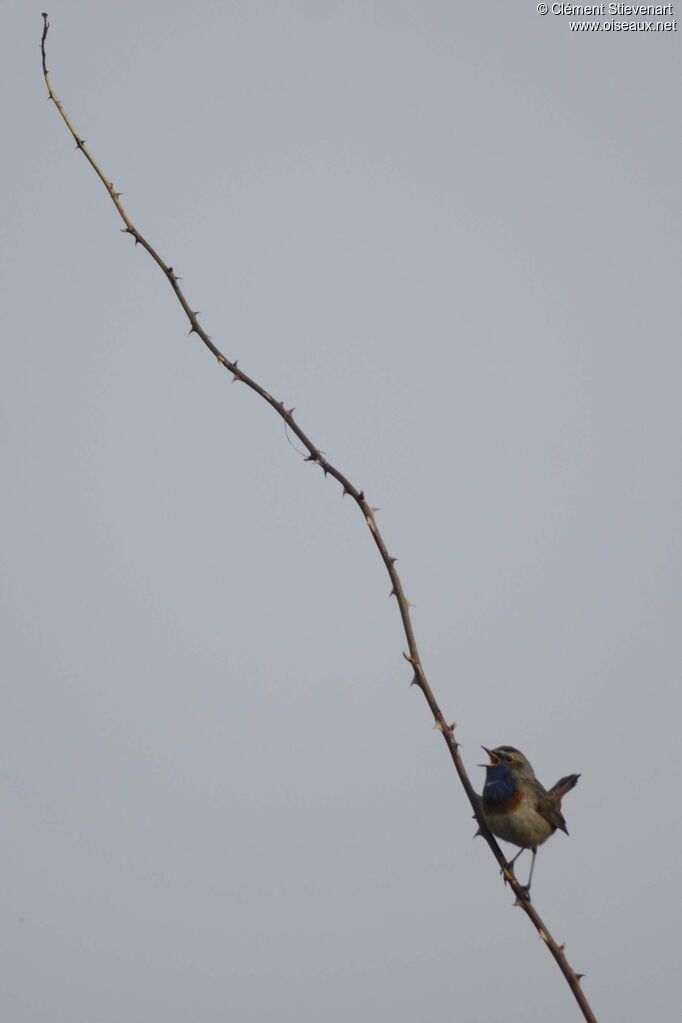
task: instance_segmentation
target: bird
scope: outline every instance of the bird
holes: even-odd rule
[[[479,805],[482,818],[494,836],[520,847],[519,851],[508,864],[509,869],[525,849],[532,849],[532,858],[528,884],[522,887],[528,898],[538,846],[542,844],[558,829],[568,834],[565,820],[561,812],[562,799],[576,784],[581,774],[570,774],[561,778],[547,791],[538,780],[530,763],[518,749],[509,745],[502,745],[491,749],[481,746],[490,758],[490,764],[478,765],[486,768],[486,779]]]

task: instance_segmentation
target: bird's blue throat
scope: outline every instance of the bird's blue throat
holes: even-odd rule
[[[507,764],[497,764],[486,767],[486,781],[482,795],[485,802],[491,805],[498,805],[507,802],[517,791],[518,783],[516,778]]]

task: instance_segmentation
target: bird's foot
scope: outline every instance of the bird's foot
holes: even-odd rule
[[[520,885],[514,871],[514,859],[506,863],[504,867],[500,868],[500,873],[504,880],[505,884],[512,884],[512,882],[516,882],[521,892],[521,897],[526,901],[530,902],[530,884],[524,885]]]

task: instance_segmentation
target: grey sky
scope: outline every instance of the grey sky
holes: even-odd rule
[[[50,2],[49,66],[59,95],[139,227],[179,273],[207,331],[251,374],[297,410],[302,426],[375,505],[404,579],[427,672],[480,786],[480,743],[519,745],[546,784],[572,770],[583,774],[564,806],[569,829],[540,850],[534,882],[535,903],[579,970],[600,1021],[678,1018],[680,814],[671,799],[680,789],[680,33],[571,33],[568,17],[537,15],[535,2],[73,2]],[[3,820],[0,1016],[9,1023],[173,1023],[227,1021],[574,1021],[580,1016],[559,973],[498,877],[420,694],[413,690],[388,581],[357,509],[288,445],[281,423],[257,398],[230,380],[193,338],[162,274],[119,230],[117,215],[46,98],[39,65],[40,9],[4,0],[0,69],[4,106],[1,406],[2,508],[0,788]]]

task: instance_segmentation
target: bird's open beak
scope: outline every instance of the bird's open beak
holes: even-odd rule
[[[476,766],[485,767],[486,768],[499,762],[498,757],[491,750],[484,746],[480,746],[488,755],[490,759],[490,764],[478,765]]]

